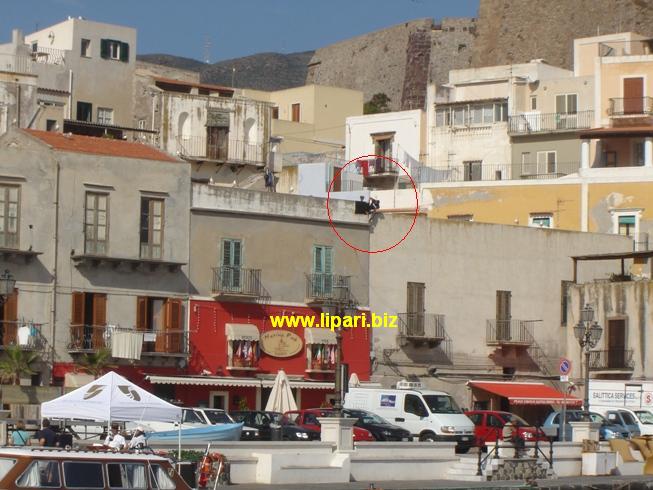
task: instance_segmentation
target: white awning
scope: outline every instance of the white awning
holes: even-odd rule
[[[290,379],[289,382],[291,388],[308,389],[312,389],[333,390],[335,387],[333,382],[320,382],[316,381],[294,380]],[[263,387],[272,387],[274,383],[274,379],[265,379],[261,381]]]
[[[227,323],[226,328],[227,336],[228,340],[243,340],[258,341],[260,337],[259,331],[256,325],[251,324],[247,324]]]
[[[261,386],[261,379],[252,378],[213,377],[207,376],[162,376],[150,375],[145,378],[153,384],[195,385],[198,386],[223,386],[246,387],[257,387]]]
[[[305,344],[329,344],[333,345],[337,344],[336,336],[335,332],[328,328],[306,328],[304,330]]]

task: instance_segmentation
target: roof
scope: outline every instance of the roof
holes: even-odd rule
[[[582,404],[582,400],[575,397],[567,396],[553,388],[541,383],[492,382],[483,382],[469,381],[468,384],[471,388],[477,388],[508,399],[511,405],[561,405],[565,403],[569,406],[577,406]]]
[[[611,137],[638,136],[649,135],[653,135],[653,125],[649,125],[647,126],[630,126],[618,127],[596,128],[579,131],[580,138],[586,139],[590,138]]]
[[[191,82],[173,79],[162,77],[154,77],[155,82],[166,83],[166,84],[189,87],[200,88],[211,90],[229,92],[233,94],[235,89],[218,85],[201,83]]]
[[[646,251],[622,252],[612,253],[596,254],[576,256],[570,257],[575,260],[586,261],[604,260],[621,259],[625,259],[648,258],[653,257],[653,250]]]
[[[59,151],[100,155],[129,158],[181,163],[181,161],[175,158],[170,155],[145,144],[107,138],[103,138],[28,129],[24,129],[23,131],[49,146],[54,150]]]

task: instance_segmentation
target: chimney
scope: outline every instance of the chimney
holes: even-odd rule
[[[19,29],[13,29],[12,32],[12,45],[16,46],[24,44],[24,36],[21,30]]]

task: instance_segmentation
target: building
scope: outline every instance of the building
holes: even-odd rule
[[[548,382],[558,376],[558,360],[566,351],[567,287],[573,279],[571,255],[629,251],[631,243],[625,237],[433,219],[420,215],[409,236],[392,250],[370,256],[370,309],[375,312],[398,316],[398,329],[379,329],[374,331],[372,380],[381,382],[386,386],[405,378],[420,381],[425,388],[443,390],[454,395],[460,405],[465,407],[490,408],[482,403],[487,397],[467,390],[467,380],[530,381]],[[385,213],[371,230],[370,245],[373,250],[386,248],[389,241],[398,241],[411,226],[414,217]],[[579,271],[579,281],[605,276],[611,270],[605,264],[594,262]],[[503,405],[535,422],[541,412]]]
[[[331,399],[334,389],[336,335],[330,329],[295,328],[272,328],[270,315],[319,317],[329,303],[343,300],[353,303],[359,311],[368,311],[368,253],[353,251],[341,242],[330,227],[323,199],[227,188],[194,182],[192,194],[189,277],[192,288],[189,310],[190,360],[186,376],[149,376],[156,393],[166,397],[181,400],[187,405],[203,404],[231,410],[239,408],[264,409],[277,370],[283,369],[289,377],[298,405],[306,408],[317,407]],[[372,329],[357,328],[343,332],[343,362],[363,380],[369,379],[369,353]],[[342,201],[330,201],[331,215],[335,224],[353,245],[365,250],[369,243],[368,219],[354,214],[353,203]],[[279,345],[279,337],[288,348]]]
[[[187,277],[188,250],[190,165],[146,145],[118,140],[41,131],[12,129],[0,138],[0,198],[4,201],[3,231],[0,235],[0,268],[8,270],[17,280],[16,293],[4,306],[4,345],[16,342],[15,326],[38,325],[27,345],[39,350],[42,362],[35,385],[61,385],[83,355],[109,347],[119,370],[138,383],[143,381],[143,372],[175,373],[186,366],[188,360],[186,319],[189,288]]]

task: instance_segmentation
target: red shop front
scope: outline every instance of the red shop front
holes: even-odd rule
[[[247,409],[264,409],[277,373],[283,369],[288,376],[299,408],[312,408],[321,406],[333,399],[335,368],[336,336],[330,329],[301,328],[273,328],[269,316],[314,316],[319,323],[320,310],[307,307],[200,300],[191,300],[189,307],[189,361],[186,375],[156,375],[146,377],[159,395],[179,400],[186,406],[204,405],[228,410]],[[343,363],[348,364],[350,373],[356,373],[362,382],[370,379],[370,328],[343,328],[342,335]]]

